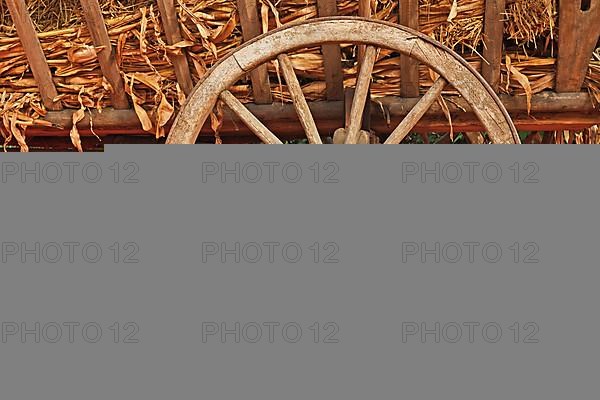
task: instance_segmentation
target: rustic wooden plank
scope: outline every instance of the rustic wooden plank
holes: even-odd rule
[[[336,44],[326,44],[321,47],[323,57],[326,85],[326,94],[327,100],[333,101],[338,100],[342,100],[344,95],[343,75],[342,62],[342,57],[340,45]],[[318,17],[338,16],[337,0],[317,0]]]
[[[506,4],[506,0],[486,0],[484,27],[484,46],[483,55],[485,60],[482,64],[482,74],[491,86],[495,92],[498,92],[501,74],[501,66],[503,53],[503,43],[504,15]]]
[[[346,88],[344,92],[344,127],[348,127],[350,123],[351,117],[350,119],[352,108],[354,98],[355,88]],[[363,119],[364,117],[364,112],[363,114]]]
[[[367,100],[364,106],[362,120],[361,129],[367,132],[369,132],[371,128],[370,124],[371,106],[371,84],[369,81],[369,86],[367,94]],[[372,7],[371,0],[359,0],[359,4],[358,15],[364,18],[372,18]],[[364,59],[365,55],[366,46],[361,45],[357,48],[359,49],[358,58],[358,66],[360,67]],[[351,91],[346,93],[346,99],[353,99],[355,91]]]
[[[261,34],[261,26],[258,11],[257,0],[237,0],[237,4],[241,27],[244,41],[248,41]],[[253,95],[255,103],[260,104],[267,104],[272,103],[272,97],[268,73],[266,65],[262,65],[250,72]]]
[[[162,22],[164,28],[167,44],[172,45],[182,41],[183,39],[178,21],[178,17],[174,2],[176,0],[158,0],[158,4]],[[182,54],[170,54],[169,58],[173,64],[178,83],[180,87],[187,96],[193,90],[193,83],[185,48],[181,50]]]
[[[526,113],[514,115],[513,122],[520,131],[545,131],[580,130],[600,123],[599,113],[589,114],[582,114],[578,112],[561,114],[551,113],[536,114],[534,119]],[[271,131],[276,132],[281,140],[286,140],[300,137],[296,114],[291,104],[283,108],[286,118],[274,120],[268,118],[267,114],[273,112],[272,105],[260,105],[250,104],[246,106],[255,114],[258,113],[259,117],[266,116],[262,121]],[[115,110],[111,108],[97,115],[111,121],[113,112],[124,112],[128,115],[126,121],[133,126],[125,128],[112,120],[110,129],[106,124],[98,125],[94,118],[94,132],[100,136],[125,135],[149,135],[141,127],[132,110]],[[337,129],[343,111],[341,102],[336,102],[323,109],[317,107],[320,111],[315,113],[315,109],[311,107],[316,119],[317,126],[321,132],[333,132]],[[220,132],[221,137],[249,138],[256,137],[246,129],[240,129],[242,121],[226,108],[224,124]],[[448,123],[443,116],[428,113],[413,129],[414,133],[429,132],[448,132]],[[468,113],[453,119],[454,134],[465,131],[470,132],[484,131],[484,127],[472,114]],[[29,127],[27,131],[29,137],[69,136],[69,130]],[[385,135],[389,134],[392,128],[388,125],[387,120],[380,115],[373,115],[373,126],[375,130],[385,140]],[[53,111],[49,112],[48,118],[61,120],[71,118],[72,110],[66,111]],[[87,118],[78,124],[81,136],[94,136],[89,129],[89,122]],[[212,129],[208,123],[202,130],[200,138],[214,136]],[[392,122],[399,122],[401,117],[394,115]],[[330,108],[333,104],[338,112],[331,113]]]
[[[358,7],[358,16],[365,18],[371,18],[372,14],[371,5],[371,0],[359,0]],[[363,59],[366,47],[365,45],[358,45],[358,60],[359,66]]]
[[[401,75],[401,97],[419,97],[419,63],[415,60],[405,55],[402,55],[400,63]],[[417,30],[419,29],[419,0],[399,0],[399,24]]]
[[[556,78],[556,92],[575,92],[580,91],[583,84],[591,56],[600,37],[600,0],[591,0],[590,7],[587,11],[582,11],[582,2],[571,0],[560,0],[559,15],[559,27],[558,54]]]
[[[58,111],[63,109],[60,101],[53,101],[58,95],[56,88],[52,79],[52,75],[36,32],[35,27],[28,13],[27,6],[24,0],[7,0],[6,2],[30,67],[38,86],[43,104],[49,110]]]
[[[371,0],[359,0],[358,16],[365,18],[370,18],[372,14],[371,5]]]
[[[551,90],[532,96],[532,116],[527,115],[526,101],[524,96],[516,96],[500,95],[501,100],[513,117],[515,124],[520,130],[547,131],[590,126],[596,124],[600,124],[600,113],[594,108],[591,97],[586,92],[557,94]],[[273,103],[269,105],[260,105],[250,104],[246,107],[271,130],[288,137],[292,134],[298,135],[298,118],[294,107],[290,104]],[[141,128],[138,118],[133,110],[116,110],[112,108],[105,108],[102,113],[91,110],[95,131],[104,134],[147,134]],[[310,102],[309,106],[320,132],[332,132],[339,127],[344,115],[344,101],[333,102]],[[460,132],[459,128],[469,127],[470,132],[482,131],[483,128],[464,101],[456,96],[448,96],[452,99],[446,103],[452,113],[455,132]],[[72,123],[72,110],[50,111],[44,119],[58,126],[62,126],[64,130],[29,126],[28,134],[34,136],[53,136],[64,132],[67,136]],[[384,97],[379,100],[387,111],[392,122],[399,123],[414,107],[421,98]],[[446,124],[444,113],[435,102],[414,129],[416,132],[434,128],[439,129]],[[380,133],[390,133],[395,126],[389,123],[380,108],[373,108],[372,115],[375,130]],[[240,130],[240,120],[227,110],[221,134],[234,134],[243,136],[244,132]],[[90,120],[87,112],[85,117],[78,125],[83,134],[89,134]],[[211,134],[210,124],[206,124],[204,133]],[[461,106],[468,111],[463,112]]]
[[[97,49],[99,63],[103,74],[112,87],[112,92],[111,96],[114,107],[118,109],[124,109],[129,108],[129,104],[124,87],[124,83],[119,69],[102,14],[98,0],[80,0],[83,12],[86,20],[86,24],[93,42]]]

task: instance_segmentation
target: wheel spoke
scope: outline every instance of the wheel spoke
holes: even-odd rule
[[[362,121],[363,112],[368,96],[372,73],[376,57],[377,52],[376,48],[372,46],[368,46],[365,51],[365,55],[361,65],[357,81],[351,110],[350,121],[347,127],[347,134],[345,144],[357,144]]]
[[[247,126],[252,132],[266,144],[282,144],[282,142],[259,120],[229,91],[227,90],[221,93],[220,98]]]
[[[290,59],[287,55],[283,54],[278,57],[279,64],[284,77],[287,83],[288,87],[297,115],[309,141],[312,144],[322,144],[322,142],[315,122],[303,93],[299,82],[293,68],[293,65]]]
[[[443,77],[439,77],[427,92],[418,102],[391,134],[385,142],[384,144],[399,144],[410,132],[441,94],[447,82]]]

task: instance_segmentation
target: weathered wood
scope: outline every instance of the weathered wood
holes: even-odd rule
[[[366,100],[362,110],[361,125],[361,129],[368,131],[370,128],[370,118],[369,120],[371,101],[371,83],[369,80],[369,86],[367,90]],[[371,0],[358,0],[358,16],[364,18],[371,18],[372,16]],[[354,104],[354,96],[356,92],[356,88],[352,89],[349,89],[344,92],[347,112],[346,117],[346,126],[348,126],[353,104]],[[357,65],[360,70],[365,57],[366,45],[358,45],[358,53]],[[358,143],[360,142],[360,134],[359,136]]]
[[[516,126],[521,130],[541,131],[584,128],[596,124],[600,124],[600,114],[594,109],[591,97],[585,92],[560,94],[548,91],[532,96],[532,114],[528,117],[525,99],[521,96],[500,95],[503,103],[511,113]],[[274,103],[269,105],[247,104],[247,109],[272,130],[285,137],[298,137],[300,130],[296,111],[291,104]],[[134,110],[116,110],[108,107],[101,113],[91,110],[95,131],[101,135],[113,135],[117,134],[134,135],[148,135],[142,129]],[[419,98],[384,97],[378,100],[389,114],[390,125],[379,107],[374,107],[371,117],[376,131],[381,134],[389,134],[395,126],[391,124],[404,118],[420,100]],[[340,127],[344,114],[344,101],[334,102],[310,102],[309,107],[319,129],[324,135],[331,136],[334,130]],[[453,124],[457,133],[461,127],[470,127],[471,131],[481,131],[486,130],[473,114],[468,104],[456,96],[448,96],[447,104],[453,116]],[[72,122],[72,109],[56,112],[49,112],[44,119],[64,129],[39,128],[34,126],[28,128],[28,136],[45,136],[68,135]],[[414,128],[414,132],[448,131],[448,125],[442,110],[435,102]],[[240,137],[250,134],[240,129],[241,120],[226,108],[221,135]],[[87,112],[85,117],[78,125],[82,135],[91,135],[89,116]],[[209,136],[212,130],[208,122],[201,131]]]
[[[345,88],[344,93],[345,114],[344,121],[344,126],[346,127],[349,125],[352,111],[352,106],[355,92],[355,88],[348,87],[350,88]],[[370,131],[370,121],[372,101],[371,96],[370,87],[367,95],[367,99],[362,113],[362,120],[361,129],[366,131]]]
[[[521,131],[545,131],[580,130],[600,124],[600,118],[598,114],[565,113],[561,114],[551,113],[536,114],[534,118],[526,113],[513,115],[514,125]],[[269,114],[273,112],[272,105],[248,105],[249,109],[273,132],[277,132],[278,137],[282,140],[302,138],[301,128],[298,124],[296,113],[291,105],[284,106],[281,118],[269,119]],[[101,116],[110,121],[111,125],[99,124],[94,118],[94,132],[100,136],[124,135],[128,136],[149,135],[141,127],[132,110],[123,110],[105,109]],[[343,116],[343,102],[328,103],[325,109],[311,107],[319,130],[323,133],[323,137],[331,136],[338,127]],[[427,113],[412,130],[416,133],[427,132],[449,132],[449,125],[443,115],[438,115]],[[221,137],[250,138],[256,136],[246,129],[240,129],[241,120],[226,108],[224,124],[220,132]],[[461,113],[453,117],[454,133],[465,131],[486,131],[481,122],[471,113]],[[65,129],[54,129],[31,127],[27,131],[28,137],[36,137],[69,136],[69,131]],[[374,130],[385,139],[395,125],[388,125],[388,121],[380,114],[373,115],[372,125]],[[69,126],[68,118],[72,118],[72,110],[65,111],[49,112],[47,118],[67,121],[65,128]],[[112,114],[117,111],[126,112],[127,121],[131,126],[127,128],[112,121]],[[94,136],[89,128],[89,121],[86,116],[85,120],[78,124],[81,136]],[[201,131],[201,137],[215,136],[211,127],[207,123]],[[403,116],[394,115],[389,122],[393,124],[399,123]]]
[[[280,68],[288,87],[288,89],[301,124],[307,136],[310,144],[323,144],[307,102],[301,88],[300,84],[294,71],[293,64],[287,55],[280,55],[278,58]]]
[[[121,75],[104,21],[98,0],[80,0],[87,27],[97,51],[98,60],[103,74],[112,87],[111,99],[115,108],[120,109],[124,109],[129,108],[129,104],[124,87],[123,79]]]
[[[174,0],[158,0],[158,4],[162,23],[164,28],[167,44],[173,45],[183,40],[178,20],[177,12],[175,7]],[[185,48],[181,50],[181,54],[169,54],[169,58],[172,62],[179,85],[183,92],[187,95],[192,91],[194,85],[192,80]]]
[[[343,79],[342,58],[341,49],[339,44],[326,44],[321,47],[323,58],[326,86],[326,95],[328,101],[343,100],[344,90]],[[318,16],[323,17],[336,16],[338,12],[336,0],[317,0]]]
[[[521,131],[546,130],[581,130],[600,123],[598,115],[590,114],[573,113],[557,114],[539,114],[534,118],[525,113],[513,115],[513,121],[515,126]],[[486,131],[485,126],[472,114],[460,114],[453,116],[452,123],[454,132],[467,132]],[[426,116],[414,129],[414,133],[427,132],[448,132],[449,128],[448,121],[443,116],[433,117]],[[387,122],[380,119],[373,119],[373,129],[378,132],[385,132]],[[392,118],[393,123],[397,118]]]
[[[373,69],[378,50],[372,46],[367,46],[357,79],[350,115],[350,120],[348,126],[346,127],[347,131],[346,144],[356,144],[357,142],[363,119],[363,111],[369,95],[369,90],[371,82]]]
[[[301,24],[291,24],[272,31],[258,40],[246,43],[219,60],[203,78],[177,116],[167,142],[171,144],[180,143],[194,143],[209,115],[220,93],[228,88],[250,71],[281,54],[287,53],[296,49],[320,45],[324,43],[354,43],[385,47],[402,54],[409,55],[428,66],[452,84],[468,103],[472,106],[475,113],[483,123],[490,139],[494,143],[519,143],[520,139],[509,115],[503,107],[501,101],[484,79],[460,56],[427,36],[401,26],[378,20],[353,17],[336,17],[311,20]],[[351,138],[352,129],[347,137]],[[356,98],[360,98],[358,89]]]
[[[27,6],[24,0],[7,0],[6,2],[29,64],[37,84],[44,106],[50,110],[57,111],[62,109],[61,101],[55,101],[58,95],[56,88],[52,79],[52,75],[39,40],[33,23],[28,13]]]
[[[594,106],[593,98],[588,93],[568,93],[558,94],[552,91],[545,91],[541,93],[533,95],[531,101],[531,112],[533,116],[544,113],[570,113],[579,112],[583,114],[597,113],[600,120],[600,114]],[[410,110],[420,101],[420,98],[412,98],[408,99],[392,96],[387,96],[376,100],[386,111],[393,115],[407,115]],[[500,95],[499,97],[507,111],[511,114],[527,113],[527,101],[525,96]],[[454,114],[459,113],[472,113],[472,107],[462,98],[455,95],[449,95],[446,103],[450,112]],[[434,103],[427,114],[443,115],[443,111],[439,104]],[[375,108],[374,113],[379,112]]]
[[[575,92],[580,91],[584,81],[590,59],[600,36],[600,0],[589,0],[590,8],[586,11],[582,11],[582,1],[568,0],[560,0],[559,7],[559,28],[558,53],[556,80],[556,92]]]
[[[259,120],[229,91],[225,91],[221,93],[220,98],[227,106],[232,111],[245,123],[250,130],[266,144],[282,144],[282,142]]]
[[[355,88],[346,88],[344,92],[344,127],[348,127],[350,123],[352,107],[354,98]],[[363,114],[363,119],[364,117],[364,112]]]
[[[441,77],[436,80],[432,86],[402,121],[387,139],[385,144],[399,144],[410,132],[436,100],[438,99],[447,83],[447,81]]]
[[[483,136],[480,132],[463,132],[463,134],[467,140],[470,144],[484,144],[485,140]]]
[[[401,96],[406,97],[419,97],[419,65],[418,61],[413,59],[407,55],[402,55],[400,60],[401,82]],[[402,25],[412,29],[419,30],[419,0],[400,0],[399,7],[399,23]]]
[[[509,113],[503,108],[493,104],[500,101],[487,82],[481,77],[475,73],[470,76],[464,75],[463,79],[456,76],[452,78],[448,75],[441,74],[465,97],[484,87],[486,92],[490,93],[493,100],[481,100],[473,102],[469,102],[477,116],[486,127],[490,135],[492,142],[500,144],[516,143],[520,143],[520,139],[518,133],[512,124]],[[414,57],[423,60],[435,60],[435,65],[431,65],[432,69],[439,68],[451,61],[450,52],[437,48],[427,48],[420,45],[414,48],[411,53]],[[497,123],[503,119],[508,122],[509,127],[502,129],[498,129]]]
[[[372,14],[371,5],[371,0],[358,0],[358,16],[364,18],[371,18]],[[358,45],[358,66],[362,63],[365,53],[366,46],[362,45]]]
[[[361,129],[368,132],[370,129],[370,118],[369,118],[371,110],[371,84],[369,85],[367,96],[367,100],[364,105]],[[359,0],[359,6],[358,13],[359,17],[366,18],[372,18],[372,0]],[[360,45],[358,48],[358,64],[359,69],[363,61],[365,54],[366,46]],[[346,94],[353,96],[355,92],[351,92]]]
[[[237,0],[238,13],[240,18],[240,22],[242,29],[242,33],[244,41],[248,41],[261,34],[261,26],[259,18],[257,4],[256,0]],[[252,91],[255,103],[260,104],[267,104],[272,103],[272,97],[268,73],[266,65],[261,65],[250,71],[250,75],[252,84]]]
[[[503,51],[503,43],[504,15],[506,4],[506,0],[486,0],[484,27],[484,46],[483,55],[485,60],[482,64],[482,75],[488,82],[494,91],[498,92],[501,75],[501,70]]]
[[[372,13],[371,6],[371,0],[358,0],[358,14],[360,17],[367,18],[371,17]]]

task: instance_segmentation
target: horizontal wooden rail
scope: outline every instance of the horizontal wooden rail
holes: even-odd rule
[[[600,123],[600,113],[594,108],[590,96],[586,93],[571,93],[559,94],[552,92],[545,92],[533,96],[531,117],[527,115],[526,97],[501,95],[500,97],[512,117],[519,130],[546,130],[579,129]],[[269,105],[248,104],[248,108],[273,131],[286,137],[303,135],[293,104],[274,103]],[[135,112],[131,110],[117,110],[110,108],[100,113],[93,112],[93,122],[95,131],[101,135],[124,134],[140,135],[144,133]],[[378,105],[372,107],[372,129],[381,134],[389,134],[396,125],[414,106],[420,98],[385,97],[378,100],[389,113],[390,125]],[[333,102],[310,102],[309,106],[319,129],[324,135],[343,125],[344,101]],[[452,98],[446,102],[452,114],[455,131],[478,131],[484,129],[472,112],[463,112],[460,107],[470,110],[461,98]],[[48,136],[67,135],[71,125],[72,109],[58,112],[49,112],[45,119],[64,128],[64,130],[32,127],[27,131],[30,136]],[[416,133],[434,131],[443,132],[448,130],[447,122],[440,106],[435,103],[415,128]],[[226,111],[221,136],[251,136],[235,115]],[[83,135],[90,135],[88,114],[78,125]],[[212,134],[208,125],[202,130],[207,134]]]

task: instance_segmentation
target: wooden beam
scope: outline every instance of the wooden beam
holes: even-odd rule
[[[162,22],[164,28],[167,44],[172,45],[182,41],[183,39],[179,25],[177,12],[175,7],[174,0],[158,0],[158,4]],[[185,49],[181,49],[182,54],[170,54],[169,57],[174,67],[176,76],[180,87],[186,95],[190,94],[193,88],[193,83],[191,74]]]
[[[125,109],[129,108],[129,104],[124,87],[124,83],[119,69],[102,14],[98,0],[80,0],[82,8],[86,21],[87,27],[97,50],[99,63],[103,74],[112,87],[112,92],[111,96],[114,107],[118,109]]]
[[[299,119],[308,140],[310,144],[323,144],[309,107],[297,77],[294,70],[293,65],[288,55],[283,54],[278,56],[278,60],[281,71],[287,84],[288,89]]]
[[[37,34],[35,27],[30,17],[24,0],[7,0],[6,2],[32,72],[37,83],[43,104],[49,110],[56,111],[63,110],[60,101],[55,101],[58,95],[56,88],[52,79],[52,75],[39,40]]]
[[[401,75],[401,97],[419,97],[419,63],[415,60],[405,55],[402,55],[400,63]],[[399,24],[417,30],[419,29],[419,0],[399,0]]]
[[[237,0],[238,13],[240,18],[240,22],[244,41],[248,41],[261,34],[261,25],[258,13],[258,8],[256,0]],[[254,102],[258,104],[268,104],[272,103],[272,97],[268,73],[266,65],[262,65],[250,72]]]
[[[518,96],[499,95],[502,101],[512,117],[518,129],[523,130],[543,131],[584,128],[600,123],[600,113],[594,107],[591,97],[585,92],[560,94],[549,91],[532,96],[532,115],[528,116],[525,96]],[[294,106],[290,104],[275,103],[268,105],[247,104],[247,108],[270,129],[278,134],[301,137],[303,133]],[[108,107],[102,113],[92,112],[95,131],[102,135],[111,134],[147,134],[142,130],[138,118],[133,110],[117,110]],[[390,118],[389,124],[380,107],[373,107],[371,116],[373,127],[379,134],[389,134],[400,120],[405,117],[418,102],[419,98],[384,97],[377,100],[387,112]],[[309,106],[318,128],[323,137],[332,135],[334,130],[342,126],[344,114],[344,101],[334,102],[310,102]],[[484,129],[462,99],[457,96],[451,96],[447,104],[453,116],[453,124],[456,132],[465,131],[476,132]],[[72,109],[56,112],[49,112],[44,119],[62,127],[63,130],[32,126],[27,131],[29,136],[56,136],[61,134],[68,135],[72,122]],[[443,111],[438,104],[434,104],[412,131],[419,132],[430,130],[443,131],[449,129]],[[240,129],[241,121],[226,109],[221,135],[233,135],[242,136],[246,133],[251,136],[245,129]],[[78,125],[82,135],[91,135],[89,116],[87,112],[85,118]],[[206,134],[211,134],[211,129],[208,123],[202,131]]]
[[[269,144],[283,144],[279,138],[273,133],[229,91],[225,91],[220,94],[220,98],[227,106],[247,127],[251,131],[264,143]]]
[[[386,141],[386,144],[399,144],[411,132],[413,128],[421,119],[429,109],[433,103],[437,101],[448,82],[443,77],[439,77],[416,105],[408,113],[394,130]]]
[[[514,115],[513,121],[519,131],[542,131],[579,130],[600,124],[600,117],[596,114],[567,113],[563,114],[548,113],[538,114],[533,118],[525,113]],[[281,139],[305,138],[293,109],[286,106],[282,112],[286,113],[286,119],[265,120],[265,125]],[[342,102],[335,102],[339,112],[332,112],[330,108],[323,114],[317,113],[318,117],[328,116],[316,120],[318,129],[323,133],[323,137],[332,136],[334,131],[339,127],[342,114]],[[220,137],[252,138],[256,137],[246,129],[240,129],[243,123],[228,110],[224,113],[226,119],[220,133]],[[422,120],[412,129],[416,133],[429,132],[448,133],[448,125],[446,117],[426,114]],[[465,113],[453,118],[454,132],[484,132],[484,127],[471,113]],[[94,119],[94,132],[100,136],[124,135],[128,136],[147,135],[137,121],[137,126],[126,129],[118,126],[109,129],[104,126],[98,126]],[[44,137],[69,136],[69,130],[40,129],[31,126],[27,131],[29,137]],[[385,119],[380,115],[373,118],[373,130],[384,139],[390,134],[393,127],[388,125]],[[247,107],[254,112],[258,111],[261,117],[273,109],[263,110],[257,110],[253,107],[268,107],[272,105],[255,105]],[[215,135],[207,124],[202,130],[200,138]],[[88,127],[82,125],[80,131],[81,136],[93,136]],[[395,115],[390,122],[395,123],[400,122],[400,117]],[[127,111],[130,115],[132,123],[136,123],[133,111]],[[55,113],[64,113],[65,111],[49,112],[51,119]],[[287,118],[288,111],[294,119]],[[105,109],[110,114],[113,109]]]
[[[372,95],[370,83],[367,94],[368,101],[364,105],[361,125],[361,129],[367,132],[370,132],[371,126],[371,122],[370,118],[371,112],[371,101]],[[365,18],[371,18],[372,16],[371,0],[359,0],[358,16]],[[364,60],[366,47],[365,45],[361,45],[357,48],[359,49],[358,58],[358,66],[360,68]],[[345,100],[351,104],[354,100],[354,96],[356,92],[356,89],[346,91]]]
[[[367,18],[371,17],[372,13],[371,6],[371,0],[359,0],[358,9],[358,14],[360,17]]]
[[[573,92],[580,91],[583,84],[591,56],[600,37],[600,0],[589,0],[590,8],[583,12],[582,1],[568,0],[560,0],[559,9],[559,31],[557,68],[556,77],[556,92]]]
[[[364,115],[364,111],[367,105],[371,104],[370,89],[372,77],[372,73],[376,59],[377,53],[377,49],[373,46],[367,46],[364,53],[364,57],[361,63],[353,96],[349,120],[346,126],[346,135],[345,144],[356,144],[360,135],[360,131],[363,127]],[[371,117],[370,114],[366,116]]]
[[[326,94],[327,100],[333,101],[338,100],[342,100],[344,95],[344,91],[341,48],[339,44],[326,44],[321,47],[323,56],[326,85]],[[338,15],[337,0],[317,0],[318,16],[323,17],[334,16]]]
[[[358,7],[358,16],[365,18],[371,18],[372,14],[371,5],[371,0],[359,0]],[[359,66],[363,62],[364,54],[366,47],[365,45],[359,45],[358,48],[359,52],[358,53],[358,62]]]
[[[483,55],[485,60],[482,64],[482,75],[492,87],[494,91],[498,92],[501,75],[501,68],[503,52],[503,38],[505,3],[506,0],[486,0],[484,28],[484,46]]]

